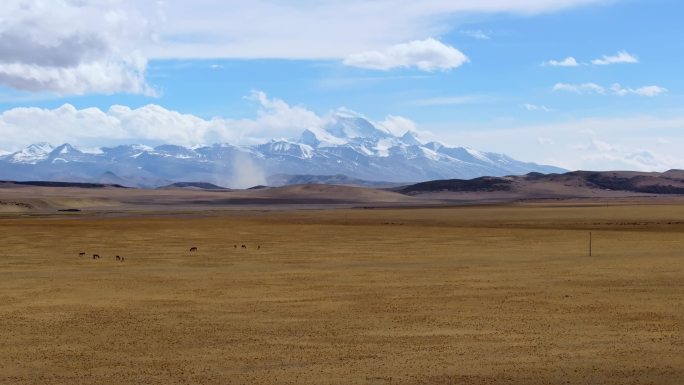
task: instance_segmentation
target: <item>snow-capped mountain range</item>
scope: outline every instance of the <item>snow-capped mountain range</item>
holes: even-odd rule
[[[140,145],[125,145],[101,148],[97,151],[84,152],[66,143],[56,147],[46,143],[33,144],[20,151],[0,156],[0,179],[11,180],[87,181],[143,187],[155,187],[178,181],[203,181],[231,187],[246,187],[265,183],[267,176],[276,174],[331,175],[341,174],[364,180],[394,182],[414,182],[438,179],[512,175],[534,172],[548,173],[566,171],[556,167],[518,161],[502,154],[482,152],[465,147],[449,147],[437,142],[423,143],[412,131],[398,137],[357,114],[337,113],[323,127],[306,129],[298,139],[276,140],[253,146],[239,146],[224,144],[189,148],[175,145],[162,145],[155,147]]]

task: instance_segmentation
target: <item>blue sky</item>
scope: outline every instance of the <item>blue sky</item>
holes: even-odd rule
[[[681,24],[684,4],[676,0],[448,1],[427,1],[418,5],[400,1],[289,1],[227,2],[199,0],[194,11],[179,1],[156,2],[96,1],[89,8],[68,0],[57,0],[53,8],[38,7],[21,10],[20,4],[36,2],[13,0],[6,11],[16,22],[3,26],[0,36],[0,125],[0,150],[10,151],[42,138],[85,146],[105,145],[111,142],[175,142],[191,146],[212,140],[246,143],[273,137],[290,137],[340,107],[350,108],[381,124],[402,116],[403,127],[416,130],[428,139],[504,153],[523,160],[554,164],[569,168],[661,170],[684,167],[684,157],[679,149],[684,142],[684,105],[682,76],[684,28]],[[81,12],[85,21],[70,33],[57,21],[46,21],[22,43],[23,51],[11,43],[13,29],[41,23],[41,15],[63,14],[66,23]],[[112,105],[128,106],[132,111],[111,127],[109,110]],[[66,103],[72,105],[71,116],[55,112]],[[52,37],[50,27],[65,31],[62,40]],[[577,66],[551,65],[571,57]],[[78,36],[76,31],[92,31],[94,38]],[[137,111],[151,104],[162,109]],[[254,97],[255,89],[264,93],[266,99]],[[103,123],[95,136],[91,125]],[[206,128],[219,123],[220,129]]]

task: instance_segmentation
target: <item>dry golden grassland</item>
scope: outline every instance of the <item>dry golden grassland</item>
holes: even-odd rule
[[[166,213],[114,216],[85,214],[36,217],[0,216],[0,384],[625,384],[684,384],[684,205],[627,205],[615,206],[503,206],[426,209],[374,209],[303,211],[232,211],[179,214]],[[594,254],[588,257],[588,233],[593,232]],[[115,255],[125,256],[125,262],[116,262]],[[93,252],[103,257],[93,261]]]

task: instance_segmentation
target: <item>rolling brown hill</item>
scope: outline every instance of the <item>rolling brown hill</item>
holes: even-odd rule
[[[410,196],[439,198],[463,198],[468,197],[486,199],[496,198],[505,199],[575,198],[590,198],[661,195],[677,195],[684,194],[684,170],[670,170],[662,173],[652,172],[618,171],[597,172],[589,171],[578,171],[561,174],[548,174],[532,173],[522,176],[492,177],[484,177],[467,180],[454,179],[430,181],[402,187],[393,190]]]
[[[219,189],[203,189],[204,185],[199,183],[154,189],[121,188],[115,185],[42,182],[0,182],[0,213],[20,213],[53,212],[61,210],[111,211],[124,210],[206,210],[254,207],[307,207],[410,206],[476,204],[489,204],[521,201],[591,199],[670,199],[684,195],[684,170],[671,170],[663,173],[653,173],[626,171],[599,172],[579,171],[560,174],[546,174],[532,173],[524,176],[484,177],[467,180],[456,179],[431,181],[390,189],[366,188],[341,185],[308,184],[241,190]]]
[[[225,208],[272,206],[348,206],[371,205],[411,205],[420,204],[423,200],[388,190],[336,185],[297,185],[280,187],[240,190],[218,189],[206,189],[171,186],[161,189],[147,189],[121,188],[109,185],[94,185],[85,187],[81,184],[44,184],[38,183],[30,184],[6,182],[0,184],[0,213],[49,212],[73,209],[90,211],[147,210],[209,210]]]

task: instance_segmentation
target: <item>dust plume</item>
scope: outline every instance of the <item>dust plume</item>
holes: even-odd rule
[[[242,189],[260,185],[266,185],[266,177],[264,172],[254,161],[249,154],[241,153],[237,153],[233,160],[233,167],[232,178],[226,181],[226,186],[231,188]]]

